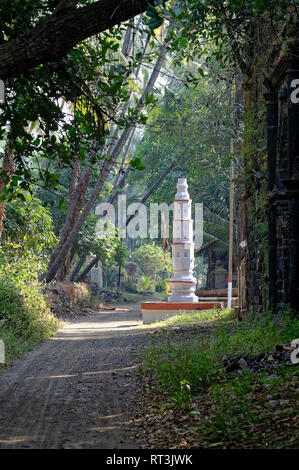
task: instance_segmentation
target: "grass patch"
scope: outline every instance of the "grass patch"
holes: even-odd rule
[[[183,312],[167,319],[140,326],[143,328],[163,328],[175,326],[187,326],[196,325],[199,323],[204,322],[224,320],[230,320],[234,319],[236,315],[234,310],[225,309],[223,310],[215,308],[215,309],[195,311],[188,313]]]
[[[161,387],[168,390],[170,394],[179,392],[182,381],[186,381],[194,393],[207,386],[222,379],[222,368],[214,366],[226,356],[234,354],[257,354],[269,351],[279,343],[286,343],[299,336],[299,322],[293,322],[287,319],[276,321],[269,317],[257,320],[253,318],[240,324],[236,321],[227,322],[222,319],[213,327],[212,331],[202,334],[187,343],[177,344],[169,340],[147,351],[145,355],[145,370],[156,377]],[[183,324],[183,318],[173,319],[173,324]],[[170,324],[171,319],[165,321],[165,325]],[[191,319],[187,318],[187,324]]]
[[[222,365],[225,359],[237,356],[252,356],[273,351],[277,344],[286,344],[299,337],[299,322],[286,316],[282,318],[252,316],[241,322],[221,317],[206,329],[198,329],[196,336],[183,338],[184,330],[174,336],[167,334],[164,341],[161,335],[156,344],[144,354],[145,363],[141,371],[146,376],[156,402],[155,409],[151,409],[152,414],[163,415],[159,424],[160,434],[165,435],[160,443],[155,442],[151,444],[166,448],[174,438],[172,430],[167,442],[167,432],[160,431],[167,417],[173,428],[180,429],[179,435],[183,428],[184,441],[191,447],[232,447],[247,448],[258,447],[291,448],[298,445],[298,434],[296,430],[296,421],[298,410],[298,379],[296,366],[282,366],[271,371],[271,361],[269,361],[269,369],[256,373],[244,370],[228,373]],[[190,318],[170,319],[175,323],[158,322],[167,325],[190,325]],[[175,422],[175,416],[180,416],[177,410],[183,410],[184,416],[179,423]],[[192,318],[201,321],[200,314],[196,313]]]
[[[141,302],[145,300],[145,296],[141,294],[137,293],[131,293],[124,291],[122,291],[122,293],[123,297],[126,302],[133,302],[131,303],[137,302],[135,303]]]

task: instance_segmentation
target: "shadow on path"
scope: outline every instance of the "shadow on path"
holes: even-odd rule
[[[136,443],[129,437],[130,425],[130,412],[127,407],[127,400],[132,391],[133,384],[129,377],[137,365],[134,351],[150,342],[149,330],[138,329],[134,328],[142,323],[139,305],[131,305],[128,310],[115,310],[108,313],[100,313],[74,320],[68,324],[53,337],[26,354],[4,373],[0,377],[0,448],[74,448],[123,449],[138,448]]]

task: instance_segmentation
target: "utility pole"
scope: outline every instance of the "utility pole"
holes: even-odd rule
[[[231,161],[230,168],[230,212],[229,235],[229,257],[228,280],[228,288],[227,305],[228,309],[231,309],[232,291],[232,273],[233,251],[233,234],[234,212],[234,171],[233,148],[233,140],[231,137],[230,146]]]

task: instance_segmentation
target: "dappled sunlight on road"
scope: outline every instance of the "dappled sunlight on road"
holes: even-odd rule
[[[142,322],[139,304],[132,308],[120,308],[99,315],[95,312],[71,320],[52,338],[41,344],[18,361],[0,377],[0,406],[3,411],[0,421],[0,447],[9,448],[132,448],[133,442],[128,432],[131,426],[128,401],[134,387],[131,377],[140,365],[136,355],[137,348],[150,342],[149,332],[137,328]]]
[[[0,439],[0,444],[9,445],[14,445],[18,443],[24,442],[29,440],[29,436],[16,436],[8,439]]]
[[[125,372],[130,372],[135,370],[141,365],[140,363],[132,366],[125,367],[121,368],[115,368],[106,370],[94,371],[84,372],[80,374],[62,374],[58,375],[42,376],[37,377],[33,376],[26,377],[25,381],[32,380],[36,380],[59,379],[78,378],[84,376],[97,375],[118,373]]]

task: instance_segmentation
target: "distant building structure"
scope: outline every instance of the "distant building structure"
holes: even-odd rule
[[[212,288],[219,289],[223,289],[227,287],[227,279],[228,273],[221,263],[222,262],[217,262],[216,268],[212,271],[212,280],[213,284]]]

